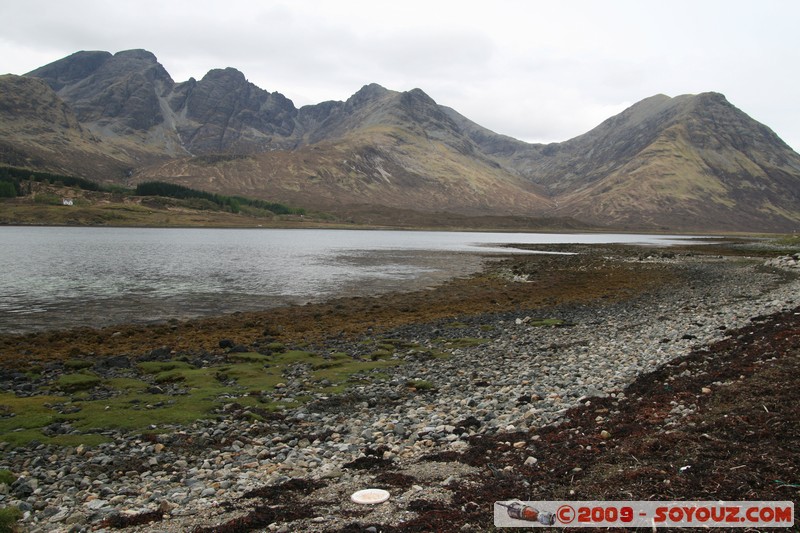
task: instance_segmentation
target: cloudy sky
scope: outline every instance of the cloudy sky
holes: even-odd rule
[[[439,103],[447,105],[489,129],[531,142],[562,141],[585,132],[635,102],[661,92],[670,96],[709,91],[723,92],[731,103],[771,128],[796,150],[800,150],[800,31],[800,3],[796,0],[492,0],[390,0],[191,0],[10,0],[0,3],[0,73],[22,74],[80,50],[118,51],[140,47],[153,52],[176,81],[202,77],[209,69],[230,66],[240,69],[250,81],[264,89],[281,92],[299,106],[330,100],[344,100],[365,84],[375,82],[394,90],[422,89]]]

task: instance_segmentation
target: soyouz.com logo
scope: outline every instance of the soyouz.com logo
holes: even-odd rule
[[[790,501],[574,501],[523,501],[512,500],[494,502],[494,523],[496,527],[690,527],[790,527],[794,525],[794,503]]]

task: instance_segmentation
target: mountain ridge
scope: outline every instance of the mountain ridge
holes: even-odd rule
[[[41,86],[24,86],[33,103],[0,96],[0,113],[7,125],[0,132],[0,162],[70,170],[94,179],[101,170],[106,180],[124,183],[158,179],[227,194],[241,194],[333,210],[344,214],[355,205],[477,215],[570,216],[592,225],[685,230],[791,231],[800,226],[800,157],[766,126],[755,121],[716,92],[675,96],[657,95],[643,99],[585,133],[560,143],[530,144],[486,129],[450,108],[437,103],[421,89],[397,92],[373,83],[365,85],[345,101],[330,101],[298,108],[284,95],[257,87],[235,68],[212,69],[202,78],[176,83],[150,51],[132,50],[120,52],[78,52],[28,73],[24,78],[43,80],[54,94],[43,98]],[[43,103],[56,97],[76,119],[58,133],[58,126]],[[37,137],[24,134],[33,123],[51,128]],[[60,157],[48,156],[58,138],[62,148]],[[39,117],[20,117],[22,109],[38,109]],[[22,83],[1,76],[0,84]]]

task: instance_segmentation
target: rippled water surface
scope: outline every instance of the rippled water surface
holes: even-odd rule
[[[81,326],[97,327],[121,322],[151,322],[267,308],[282,304],[314,301],[344,294],[371,294],[414,287],[473,272],[480,266],[481,259],[475,252],[512,252],[498,246],[506,243],[665,242],[671,238],[641,235],[484,233],[342,230],[89,228],[45,227],[0,227],[0,333],[14,333]]]

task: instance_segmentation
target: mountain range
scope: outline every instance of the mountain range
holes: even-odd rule
[[[211,192],[267,199],[355,218],[371,216],[401,224],[418,214],[475,217],[507,216],[575,220],[582,224],[621,229],[688,231],[796,231],[800,225],[800,156],[770,130],[714,92],[673,97],[658,95],[646,98],[580,136],[560,143],[530,144],[491,131],[432,99],[420,89],[398,92],[371,83],[344,101],[330,101],[298,108],[286,96],[254,86],[238,69],[213,69],[201,79],[175,82],[153,54],[142,49],[114,53],[95,51],[78,52],[22,76],[0,75],[0,164],[72,174],[102,182],[130,185],[144,181],[167,181]]]

